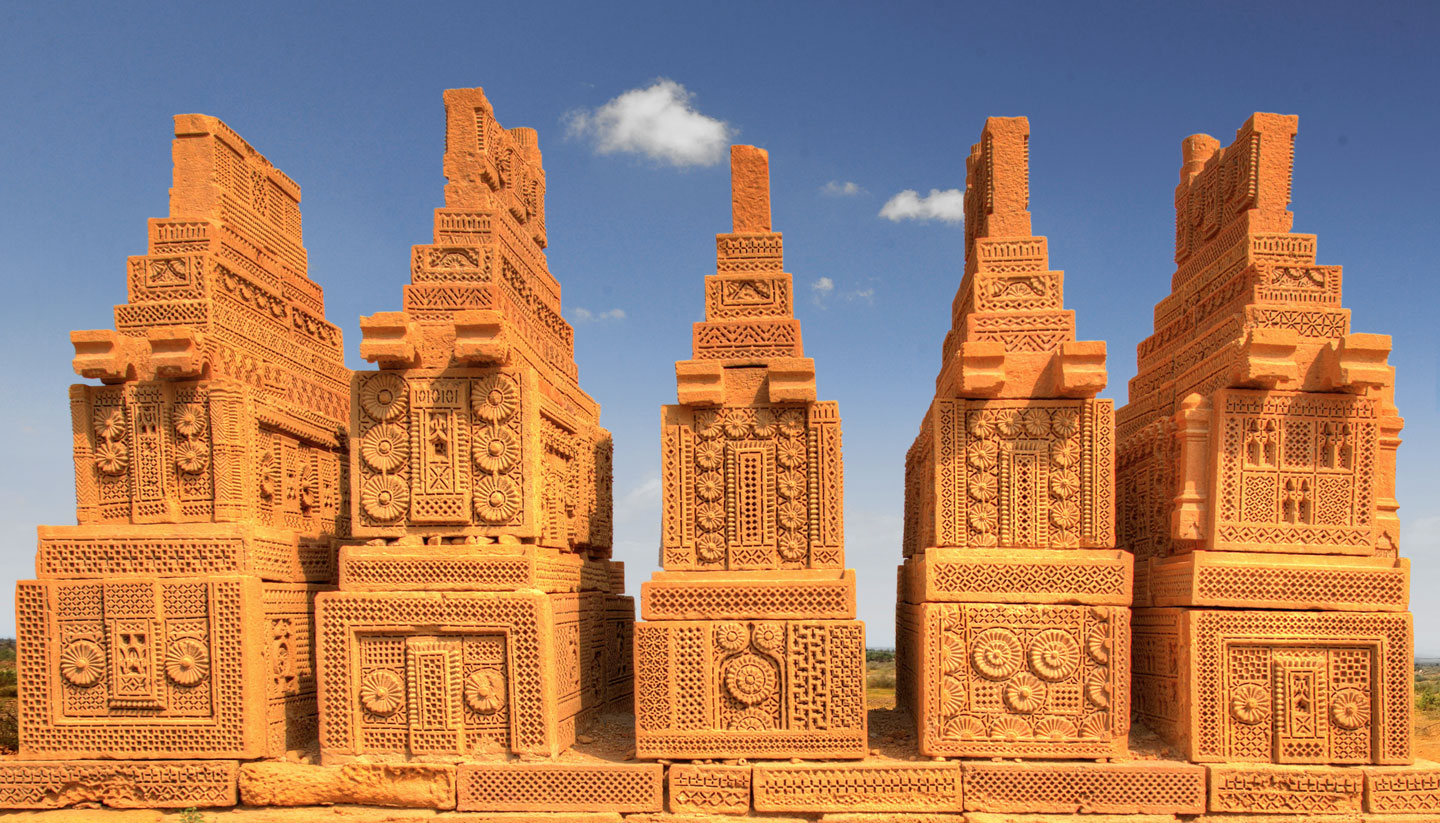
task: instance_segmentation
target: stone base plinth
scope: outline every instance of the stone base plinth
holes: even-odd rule
[[[1322,557],[1234,552],[1196,551],[1181,555],[1141,561],[1147,563],[1146,585],[1137,592],[1137,603],[1159,607],[1196,607],[1377,612],[1400,612],[1408,608],[1410,575],[1408,558],[1329,556]]]
[[[565,812],[599,810],[611,812],[659,812],[663,809],[664,769],[660,764],[503,763],[499,764],[462,764],[457,770],[458,806],[459,811],[492,811]]]
[[[189,808],[234,806],[237,801],[238,762],[222,760],[168,760],[146,761],[105,760],[77,760],[73,761],[0,761],[0,809],[53,809],[80,804],[101,804],[115,808]]]

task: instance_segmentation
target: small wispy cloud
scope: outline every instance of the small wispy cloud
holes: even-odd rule
[[[572,324],[581,324],[595,322],[618,321],[624,320],[627,316],[625,310],[618,308],[613,308],[609,310],[596,312],[583,307],[572,307],[569,313]]]
[[[649,85],[629,90],[593,110],[583,109],[570,112],[564,118],[569,136],[591,138],[598,154],[628,153],[640,155],[678,167],[715,165],[725,158],[727,147],[736,130],[724,121],[699,113],[692,104],[694,95],[678,82],[660,77]]]
[[[852,290],[843,294],[843,298],[850,302],[862,302],[873,305],[875,290],[872,286],[871,288]]]
[[[831,296],[835,289],[834,281],[829,277],[823,276],[811,282],[810,287],[813,300],[816,305],[823,306],[827,298]]]
[[[829,196],[844,197],[855,196],[861,194],[866,193],[866,190],[857,184],[851,181],[841,181],[831,180],[820,189],[821,193]]]
[[[964,223],[964,195],[962,190],[952,188],[947,190],[931,189],[928,195],[922,196],[915,190],[904,190],[893,196],[882,207],[877,216],[896,222],[904,220],[928,221],[935,220],[950,223]]]

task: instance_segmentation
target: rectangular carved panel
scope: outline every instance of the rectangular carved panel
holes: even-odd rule
[[[83,803],[100,804],[115,808],[177,808],[234,806],[237,802],[238,763],[234,761],[192,760],[117,761],[113,760],[38,762],[10,761],[0,765],[0,809],[52,809]]]
[[[1131,598],[1133,558],[1128,552],[1096,550],[985,549],[931,549],[922,556],[908,559],[905,574],[909,584],[909,602],[1066,603],[1102,605],[1129,605]]]
[[[637,754],[641,757],[713,758],[747,757],[863,757],[867,750],[864,702],[864,625],[854,621],[793,621],[717,622],[667,621],[635,625]]]
[[[853,569],[840,572],[775,572],[739,574],[714,573],[705,575],[659,572],[641,586],[641,616],[643,620],[853,619],[856,612],[856,583]]]
[[[959,763],[847,763],[813,764],[758,763],[753,767],[754,807],[759,812],[882,812],[959,811],[962,807],[961,774]]]
[[[663,767],[658,764],[610,764],[507,763],[496,765],[462,764],[457,769],[458,811],[592,811],[599,809],[614,812],[660,812],[663,807],[664,779]]]
[[[677,764],[669,766],[667,775],[670,812],[676,814],[716,814],[747,815],[751,807],[751,767],[702,764]]]
[[[1209,785],[1209,808],[1211,812],[1318,814],[1356,813],[1361,812],[1365,780],[1363,770],[1316,766],[1285,766],[1246,764],[1227,764],[1208,767]]]
[[[1049,605],[923,604],[920,608],[923,628],[913,674],[919,687],[920,752],[933,756],[996,756],[1049,758],[1112,757],[1126,752],[1129,717],[1129,609],[1121,607]]]

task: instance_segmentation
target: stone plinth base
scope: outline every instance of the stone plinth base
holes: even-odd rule
[[[1084,762],[966,762],[962,765],[966,811],[1041,813],[1168,814],[1199,814],[1205,811],[1206,774],[1203,767],[1174,762],[1137,761],[1104,763]]]
[[[206,760],[120,761],[79,760],[75,761],[0,761],[0,809],[53,809],[82,803],[103,805],[115,808],[188,808],[234,806],[237,801],[237,778],[239,765],[236,761]]]
[[[865,757],[867,752],[864,625],[855,620],[735,621],[648,621],[635,625],[636,753],[641,759],[676,758],[687,759],[770,758],[844,759]]]
[[[1400,612],[1408,607],[1410,575],[1408,558],[1333,556],[1322,557],[1234,552],[1199,551],[1141,562],[1147,566],[1144,586],[1137,586],[1137,604],[1165,607],[1171,606],[1298,610]]]
[[[616,812],[657,812],[663,810],[664,770],[660,764],[505,763],[501,764],[462,764],[458,769],[458,811],[576,811],[601,810]]]
[[[242,763],[239,778],[240,799],[245,806],[309,806],[335,804],[347,804],[436,809],[454,809],[456,805],[455,766],[423,764],[348,764],[336,767],[329,767],[279,762]]]
[[[959,810],[962,806],[961,772],[958,763],[900,762],[861,762],[855,763],[806,763],[792,764],[758,763],[753,767],[754,810],[762,812],[827,812],[936,811]]]
[[[1412,622],[1410,613],[1206,610],[1146,608],[1134,610],[1134,709],[1140,718],[1193,762],[1236,762],[1355,765],[1408,765],[1411,760],[1412,670]]]

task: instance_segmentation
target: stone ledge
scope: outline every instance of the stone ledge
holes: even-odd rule
[[[966,762],[962,763],[966,811],[1012,813],[1202,814],[1205,810],[1206,773],[1203,767],[1178,762],[1144,761],[1113,763],[1089,762]]]
[[[239,786],[241,801],[248,806],[311,806],[339,804],[438,809],[454,809],[456,805],[456,779],[454,766],[419,764],[371,764],[355,763],[338,766],[321,766],[274,762],[244,763],[240,768]]]

